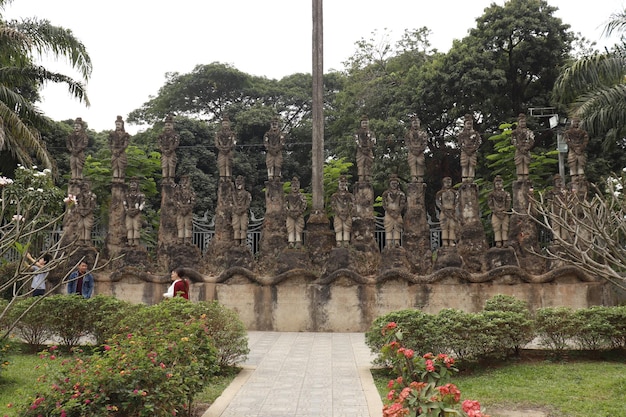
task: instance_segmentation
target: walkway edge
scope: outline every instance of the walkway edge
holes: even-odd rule
[[[359,367],[359,376],[366,400],[370,417],[377,417],[382,415],[383,404],[381,398],[374,382],[370,367]]]
[[[211,405],[201,417],[218,417],[223,413],[239,390],[247,381],[254,372],[255,367],[247,367],[245,366],[222,393]]]

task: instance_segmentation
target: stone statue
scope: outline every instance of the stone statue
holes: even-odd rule
[[[517,180],[520,181],[528,180],[529,176],[529,168],[531,160],[531,156],[530,151],[534,145],[534,133],[526,127],[526,115],[522,113],[518,117],[518,126],[512,131],[511,138],[511,142],[516,148],[514,159],[516,167],[517,176]]]
[[[233,150],[236,140],[234,132],[231,130],[229,117],[225,115],[222,120],[221,124],[221,128],[215,135],[215,145],[218,150],[217,164],[220,178],[232,177]]]
[[[80,191],[77,197],[76,209],[78,214],[77,221],[77,234],[79,243],[83,245],[87,245],[91,244],[91,234],[94,222],[94,210],[96,206],[96,196],[91,190],[89,181],[83,180],[80,185]]]
[[[452,181],[450,177],[444,177],[443,182],[442,189],[436,193],[436,205],[440,211],[439,216],[442,232],[442,245],[445,247],[454,246],[456,241],[456,235],[458,227],[458,221],[456,213],[457,205],[457,193],[452,187]]]
[[[174,131],[173,115],[168,115],[165,121],[163,133],[158,137],[161,151],[161,155],[162,175],[164,182],[171,183],[175,175],[177,160],[176,150],[179,145],[179,136]]]
[[[84,130],[84,125],[82,120],[79,116],[74,123],[74,131],[67,137],[66,145],[70,153],[70,157],[71,179],[74,180],[83,178],[83,169],[86,157],[84,152],[88,145],[88,138]]]
[[[334,219],[333,223],[336,239],[337,247],[347,247],[350,241],[352,226],[352,215],[354,204],[354,197],[348,190],[348,183],[345,175],[340,175],[338,182],[338,191],[331,196],[331,206],[334,213]]]
[[[281,171],[283,160],[282,150],[285,143],[285,137],[280,129],[278,117],[274,117],[271,122],[270,126],[270,130],[265,133],[263,140],[267,152],[266,155],[266,163],[268,174],[268,180],[281,179]]]
[[[115,131],[111,132],[109,136],[109,143],[111,150],[111,161],[113,182],[114,181],[122,182],[125,176],[125,171],[127,164],[126,148],[129,146],[130,135],[124,130],[124,122],[121,116],[118,115],[115,122]]]
[[[458,141],[461,151],[460,159],[462,172],[462,178],[463,182],[473,182],[475,175],[475,169],[477,162],[477,151],[482,142],[480,134],[473,129],[473,120],[470,114],[466,114],[464,118],[464,127],[458,136]]]
[[[129,180],[128,188],[123,203],[125,214],[125,224],[127,235],[127,246],[138,246],[140,241],[140,233],[142,222],[142,218],[141,213],[145,206],[145,196],[140,190],[138,178],[134,177]]]
[[[420,129],[420,119],[415,115],[411,120],[411,128],[405,133],[405,142],[408,149],[408,153],[407,157],[411,175],[412,182],[423,182],[424,173],[425,171],[425,161],[424,152],[426,148],[428,138],[426,132]]]
[[[579,127],[580,123],[580,118],[573,118],[570,129],[565,131],[564,138],[568,145],[568,164],[572,181],[575,181],[579,176],[583,178],[586,162],[586,157],[585,150],[589,141],[589,137],[587,132]]]
[[[304,229],[304,213],[307,208],[307,202],[305,196],[300,191],[300,183],[298,177],[293,177],[291,184],[291,193],[288,194],[285,199],[286,225],[288,233],[289,248],[301,248],[302,238],[302,233]]]
[[[494,233],[494,240],[497,248],[506,247],[508,238],[510,218],[510,212],[512,200],[510,194],[503,189],[503,181],[501,176],[497,175],[494,180],[494,189],[488,196],[488,207],[492,210],[491,222]]]
[[[233,194],[232,216],[231,217],[235,243],[242,246],[246,246],[248,223],[248,215],[251,202],[251,195],[245,188],[244,176],[238,175],[235,180],[235,190]]]
[[[373,162],[374,160],[373,149],[376,139],[369,129],[369,121],[367,117],[363,116],[360,123],[360,127],[356,133],[355,137],[357,148],[356,153],[356,157],[358,176],[358,181],[370,181],[371,179]]]
[[[555,242],[559,239],[568,240],[568,234],[566,229],[564,226],[567,221],[567,209],[569,198],[568,193],[569,193],[563,182],[562,177],[557,173],[553,178],[553,188],[546,193],[546,199],[549,205],[550,211],[550,224]]]
[[[175,200],[176,212],[176,222],[178,235],[178,244],[191,244],[193,227],[192,223],[193,219],[193,210],[195,203],[195,193],[192,187],[190,176],[181,176],[180,183],[176,188],[174,202]]]
[[[397,175],[391,174],[389,181],[389,187],[382,195],[382,202],[385,213],[384,217],[385,241],[387,247],[399,247],[403,228],[403,221],[402,214],[406,206],[406,196],[399,187],[399,181]]]

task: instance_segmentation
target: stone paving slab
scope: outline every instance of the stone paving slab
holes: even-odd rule
[[[363,333],[252,332],[248,332],[250,352],[241,372],[224,392],[202,416],[207,417],[380,417],[382,413],[382,403],[369,371],[373,357],[365,342]]]

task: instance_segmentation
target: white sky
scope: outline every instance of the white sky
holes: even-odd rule
[[[154,0],[14,0],[2,13],[5,19],[28,17],[48,19],[52,24],[70,29],[85,44],[92,59],[94,70],[87,86],[91,107],[86,108],[71,97],[63,86],[48,86],[42,92],[44,100],[39,107],[54,120],[81,118],[95,131],[114,129],[114,121],[118,114],[125,118],[129,112],[139,107],[164,84],[166,72],[188,73],[197,65],[218,62],[228,63],[246,73],[279,79],[287,75],[300,72],[311,73],[311,24],[312,0],[180,0],[173,2]],[[362,38],[368,39],[373,29],[382,34],[385,28],[390,29],[394,43],[405,30],[427,26],[433,32],[430,38],[432,46],[443,52],[449,50],[453,39],[463,38],[469,29],[475,27],[475,21],[491,3],[504,4],[503,0],[332,0],[325,0],[324,5],[324,69],[342,69],[342,63],[356,51],[355,42]],[[602,46],[615,43],[601,38],[602,29],[611,14],[624,9],[626,0],[597,0],[581,4],[583,0],[548,0],[549,4],[559,8],[555,15],[571,26],[571,30],[578,32]],[[51,69],[77,77],[65,64],[43,62]],[[126,130],[134,134],[139,128],[126,123]]]

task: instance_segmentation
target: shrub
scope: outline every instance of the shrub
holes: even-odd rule
[[[209,330],[209,334],[217,351],[218,363],[222,366],[232,365],[236,362],[245,358],[249,351],[245,327],[234,311],[227,308],[217,302],[207,302],[193,303],[180,297],[170,298],[156,305],[139,309],[135,314],[124,319],[121,325],[128,331],[143,333],[149,330],[151,326],[158,324],[166,325],[177,320],[182,321],[193,317],[202,319]]]
[[[581,349],[594,350],[599,350],[609,347],[611,344],[613,329],[608,319],[610,308],[599,306],[594,306],[589,308],[577,310],[573,315],[573,319],[576,323],[573,338]]]
[[[379,353],[385,343],[385,339],[380,331],[390,322],[395,322],[399,327],[403,329],[403,345],[421,354],[434,351],[440,351],[442,346],[442,340],[440,332],[435,326],[435,320],[434,316],[416,309],[408,309],[388,313],[377,318],[365,335],[366,343],[373,353]],[[376,359],[376,363],[380,363],[380,359]]]
[[[26,344],[30,346],[31,350],[36,353],[52,335],[50,322],[53,318],[50,315],[46,302],[47,297],[26,297],[15,302],[12,307],[8,310],[6,318],[9,323],[15,323],[14,331]]]
[[[200,318],[177,319],[169,320],[155,320],[141,332],[115,335],[103,349],[89,357],[78,355],[63,363],[61,373],[48,378],[49,390],[40,393],[23,406],[20,415],[27,417],[43,415],[51,415],[106,417],[117,415],[142,417],[153,416],[159,417],[176,415],[189,407],[194,396],[218,370],[216,356],[206,321]],[[52,347],[44,357],[48,360],[59,360]],[[157,309],[146,308],[143,312],[158,313]],[[175,298],[168,307],[180,303]]]
[[[436,325],[444,340],[445,351],[450,351],[460,360],[470,361],[478,359],[486,354],[495,351],[494,342],[489,333],[489,322],[479,313],[467,313],[460,310],[452,309],[442,309],[436,317]]]
[[[610,337],[612,346],[614,348],[626,348],[626,306],[615,306],[609,308],[606,317],[606,319],[612,330]]]
[[[87,300],[78,295],[54,295],[46,297],[43,301],[49,314],[55,320],[49,320],[48,325],[52,335],[58,338],[61,344],[69,349],[79,345],[82,338],[87,335],[90,329],[91,318],[89,306]]]
[[[108,339],[119,333],[120,322],[126,317],[132,317],[137,310],[141,308],[140,305],[133,304],[123,301],[111,296],[97,295],[88,300],[89,329],[89,333],[94,337],[96,345],[102,345]]]
[[[383,416],[399,416],[414,415],[436,417],[452,416],[473,417],[483,417],[479,402],[466,400],[461,403],[461,392],[455,385],[448,382],[453,375],[458,371],[454,366],[454,359],[444,354],[434,355],[430,353],[418,356],[413,350],[406,348],[403,344],[403,332],[394,322],[389,322],[380,332],[386,342],[381,350],[381,358],[391,364],[392,372],[397,378],[390,380],[388,386],[389,391],[383,409]]]
[[[484,310],[482,314],[488,322],[494,345],[494,354],[500,357],[504,357],[511,353],[519,354],[520,349],[534,339],[534,321],[528,307],[527,303],[510,296],[504,295],[496,295],[486,302]]]
[[[550,349],[557,351],[565,350],[568,346],[568,341],[573,337],[576,332],[576,323],[572,309],[567,307],[548,307],[537,310],[535,318],[536,322],[536,331],[542,345]]]

